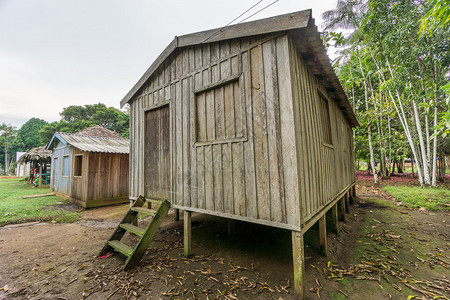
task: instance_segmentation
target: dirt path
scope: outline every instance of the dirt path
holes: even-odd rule
[[[193,214],[193,258],[183,259],[182,238],[182,221],[175,222],[171,216],[167,217],[140,266],[131,272],[121,271],[121,258],[116,255],[103,259],[94,258],[126,210],[126,206],[114,206],[86,211],[79,222],[72,224],[36,224],[28,226],[0,228],[0,299],[135,299],[288,299],[294,299],[291,283],[293,275],[292,266],[290,232],[252,224],[236,222],[237,235],[229,237],[227,231],[227,220],[198,214]],[[448,214],[423,212],[396,205],[386,194],[370,187],[358,187],[360,197],[342,227],[339,236],[328,234],[329,256],[324,258],[317,253],[318,231],[314,226],[305,236],[307,299],[318,299],[318,294],[323,299],[389,299],[405,299],[410,295],[424,296],[427,292],[450,297],[449,288],[450,279],[448,269],[450,240],[448,235],[450,218]]]

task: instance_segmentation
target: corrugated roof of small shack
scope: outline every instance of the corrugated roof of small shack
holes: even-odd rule
[[[83,151],[93,152],[110,153],[129,154],[129,140],[121,136],[117,133],[109,130],[101,126],[97,125],[75,133],[67,133],[59,132],[55,133],[47,148],[50,149],[56,146],[56,141],[59,140],[65,145],[71,145]]]
[[[109,130],[100,125],[94,125],[96,126],[89,127],[80,131],[75,134],[79,135],[92,136],[98,137],[113,138],[120,138],[124,139],[125,138],[118,133],[114,131]]]
[[[26,163],[32,161],[40,161],[47,162],[51,161],[51,159],[52,151],[45,148],[47,147],[44,146],[39,146],[41,147],[34,148],[27,152],[21,156],[20,157],[18,161],[19,164],[24,163]]]
[[[128,103],[140,90],[151,76],[168,57],[178,48],[249,36],[287,31],[292,32],[294,37],[294,41],[303,58],[313,74],[325,88],[332,99],[336,101],[343,112],[346,118],[353,127],[359,126],[358,122],[348,99],[339,81],[327,55],[318,31],[311,16],[311,9],[238,24],[175,37],[174,39],[157,58],[133,87],[121,101],[121,107]]]

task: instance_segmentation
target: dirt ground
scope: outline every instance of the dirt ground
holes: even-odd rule
[[[192,216],[193,256],[188,259],[183,258],[183,222],[174,220],[172,214],[166,218],[139,267],[127,272],[122,271],[122,258],[117,254],[99,260],[96,256],[126,211],[127,205],[86,210],[78,222],[71,224],[47,224],[35,223],[7,226],[0,229],[0,299],[294,299],[292,283],[293,276],[290,231],[236,221],[236,234],[229,236],[226,219],[197,214]],[[448,213],[419,211],[400,205],[389,195],[363,182],[357,188],[358,198],[340,229],[339,235],[328,232],[328,257],[321,256],[318,251],[318,228],[314,227],[307,232],[305,238],[306,278],[306,299],[405,299],[409,296],[450,298],[449,254],[450,242],[449,232],[450,217]],[[128,242],[132,243],[134,237],[126,237]]]

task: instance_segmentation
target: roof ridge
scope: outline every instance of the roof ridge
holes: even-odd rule
[[[124,137],[105,137],[90,135],[74,133],[57,132],[55,133],[60,134],[74,136],[79,136],[93,138],[101,139],[116,140],[129,140],[128,138]]]

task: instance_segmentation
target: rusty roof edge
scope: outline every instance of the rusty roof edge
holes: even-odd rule
[[[146,71],[132,88],[119,103],[121,108],[131,100],[134,96],[170,54],[180,47],[184,47],[198,44],[215,42],[223,40],[236,38],[253,35],[283,31],[298,28],[302,28],[307,27],[311,18],[312,10],[310,9],[286,14],[228,26],[208,30],[184,35],[179,37],[176,36],[172,42],[167,46]]]
[[[75,136],[86,137],[98,139],[117,140],[129,141],[130,140],[124,137],[104,137],[88,135],[75,133],[55,132],[60,135],[62,135]]]

